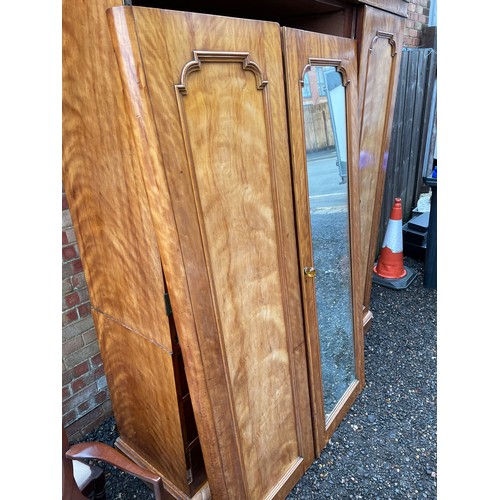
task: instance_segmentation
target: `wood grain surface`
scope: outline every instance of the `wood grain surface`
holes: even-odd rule
[[[295,206],[300,262],[300,268],[313,266],[312,234],[309,201],[302,94],[302,82],[307,66],[313,63],[337,67],[349,81],[346,87],[346,107],[348,136],[349,224],[351,275],[351,290],[353,313],[353,328],[354,336],[356,381],[348,390],[342,404],[338,405],[333,415],[326,422],[323,407],[322,382],[318,322],[314,281],[301,273],[301,282],[304,300],[304,310],[308,350],[308,358],[315,430],[315,448],[317,456],[324,447],[357,395],[361,392],[364,385],[364,349],[363,344],[361,271],[359,251],[360,244],[358,158],[358,153],[357,66],[355,41],[337,37],[283,27],[285,63],[295,201]]]
[[[360,141],[360,166],[361,224],[361,264],[365,271],[362,287],[363,291],[363,303],[367,315],[370,301],[372,278],[386,170],[399,71],[400,55],[402,47],[404,18],[365,5],[359,20],[359,31],[363,34],[358,43],[359,56],[359,69]]]
[[[127,117],[121,96],[121,83],[112,47],[104,9],[122,2],[90,0],[84,2],[65,0],[63,4],[62,71],[62,95],[63,113],[62,136],[62,175],[89,292],[91,305],[154,342],[171,350],[169,331],[165,316],[163,278],[159,254],[142,178],[137,169],[137,161],[129,131]]]
[[[106,359],[106,374],[108,386],[112,397],[113,408],[121,440],[125,441],[141,458],[142,464],[161,475],[166,484],[171,483],[185,493],[189,493],[186,477],[186,468],[182,430],[178,408],[172,357],[169,352],[145,339],[101,313],[94,310],[93,317],[103,358]]]
[[[184,459],[183,425],[180,421],[171,356],[173,345],[164,300],[165,286],[159,251],[137,151],[130,130],[128,114],[122,95],[122,86],[106,18],[106,9],[122,2],[95,0],[83,2],[64,0],[63,5],[63,180],[89,291],[94,321],[119,435],[129,443],[130,452],[156,471],[186,498],[190,497]]]
[[[140,154],[177,326],[211,489],[217,498],[281,498],[289,491],[313,459],[312,435],[294,225],[279,26],[275,24],[179,12],[133,8],[115,8],[108,14],[129,107],[136,146]]]
[[[170,192],[167,184],[148,90],[145,83],[145,75],[142,67],[140,51],[135,29],[135,22],[131,8],[114,8],[107,11],[108,23],[122,82],[123,92],[129,118],[130,136],[135,149],[146,187],[149,204],[155,208],[151,211],[169,290],[169,294],[177,325],[178,335],[182,342],[182,352],[189,352],[189,356],[184,358],[188,381],[202,446],[211,488],[215,496],[226,491],[224,472],[231,474],[237,463],[231,455],[226,463],[222,462],[219,450],[219,442],[216,423],[212,417],[212,407],[208,397],[209,385],[217,370],[216,365],[208,380],[206,377],[201,348],[196,337],[183,335],[183,330],[196,331],[197,321],[203,325],[205,318],[205,313],[201,305],[191,302],[184,264],[179,242],[185,233],[177,233],[177,224],[172,211]],[[215,403],[216,407],[227,409],[228,403],[223,392]],[[227,434],[221,433],[229,441],[232,436],[231,429]],[[238,488],[238,479],[234,479],[233,488]]]

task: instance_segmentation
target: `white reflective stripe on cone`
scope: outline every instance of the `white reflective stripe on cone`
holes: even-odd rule
[[[398,253],[403,251],[402,230],[402,220],[397,220],[389,219],[382,247],[387,247],[394,253]]]

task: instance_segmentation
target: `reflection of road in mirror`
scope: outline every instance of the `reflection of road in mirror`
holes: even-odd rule
[[[344,213],[334,213],[330,214],[312,214],[314,261],[317,272],[316,277],[316,294],[323,380],[323,392],[325,403],[325,413],[329,415],[354,379],[354,349],[352,337],[353,332],[350,293],[350,276],[346,230],[343,220]]]
[[[350,284],[350,270],[347,195],[347,183],[341,184],[337,173],[335,152],[328,152],[308,154],[308,176],[311,211],[311,225],[314,263],[316,270],[315,282],[323,384],[323,392],[326,416],[331,413],[350,385],[355,379],[355,372],[352,315]]]
[[[307,154],[308,175],[310,207],[312,213],[322,213],[347,212],[347,183],[341,183],[341,178],[338,173],[337,162],[337,156],[334,148],[324,151]]]

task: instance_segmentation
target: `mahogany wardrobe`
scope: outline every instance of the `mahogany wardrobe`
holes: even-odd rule
[[[166,498],[283,499],[319,454],[365,385],[363,339],[372,317],[369,308],[371,278],[406,8],[406,1],[305,1],[269,0],[265,2],[131,2],[63,0],[63,181],[89,290],[92,312],[119,434],[115,446],[132,459],[162,476]]]

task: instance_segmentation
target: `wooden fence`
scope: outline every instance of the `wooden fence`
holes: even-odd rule
[[[403,224],[412,217],[412,209],[416,207],[420,194],[425,191],[423,178],[432,174],[436,136],[436,102],[437,56],[436,51],[430,47],[420,49],[403,49],[398,87],[392,128],[379,230],[377,256],[381,248],[394,199],[400,196],[403,207]]]

